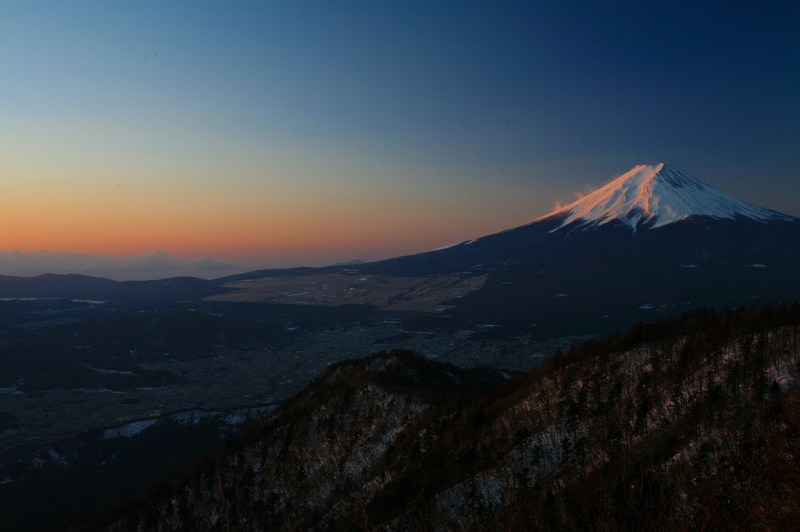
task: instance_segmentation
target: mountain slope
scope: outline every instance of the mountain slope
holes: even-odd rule
[[[683,259],[704,257],[696,252],[698,247],[710,248],[704,258],[722,257],[732,249],[713,250],[714,239],[705,238],[704,233],[713,232],[726,232],[726,240],[742,239],[742,245],[750,247],[754,242],[762,242],[761,247],[787,249],[793,244],[784,240],[789,236],[800,235],[800,219],[750,204],[732,197],[669,165],[660,163],[656,165],[638,165],[600,188],[573,203],[538,218],[531,223],[434,251],[373,263],[379,268],[395,268],[416,263],[425,263],[437,272],[476,268],[471,261],[483,258],[493,262],[492,267],[503,266],[502,261],[526,262],[560,253],[564,247],[570,248],[577,257],[587,252],[586,258],[591,258],[592,241],[599,242],[607,255],[626,252],[627,244],[655,239],[660,234],[675,232],[680,233],[687,227],[700,230],[684,234],[683,245],[671,246],[670,253]],[[636,234],[636,227],[653,229]],[[616,234],[616,242],[609,242],[607,236]],[[585,233],[587,238],[577,238],[577,233]],[[614,231],[621,228],[629,229],[624,232]]]
[[[718,219],[729,219],[744,218],[762,222],[775,221],[792,221],[789,216],[744,202],[717,190],[696,178],[662,162],[654,165],[638,165],[592,193],[564,207],[551,212],[539,220],[554,217],[562,218],[561,224],[556,230],[577,222],[581,225],[601,225],[612,222],[622,223],[634,230],[640,225],[650,228],[656,228],[695,216],[702,216]]]
[[[512,334],[534,330],[543,335],[602,332],[626,329],[634,322],[662,317],[700,306],[735,307],[800,299],[800,220],[736,200],[667,165],[638,166],[584,198],[525,225],[443,249],[354,267],[358,274],[489,276],[482,288],[456,300],[441,303],[455,307],[446,313],[456,320],[499,325]]]
[[[339,365],[257,429],[200,462],[189,472],[97,523],[111,530],[136,529],[387,529],[558,529],[571,528],[684,530],[689,529],[791,529],[800,525],[800,488],[796,475],[800,453],[800,308],[796,305],[758,312],[740,311],[719,316],[700,311],[663,325],[637,328],[624,337],[586,345],[560,356],[525,377],[481,392],[496,376],[490,373],[483,382],[457,369],[394,352]]]
[[[310,529],[310,524],[323,519],[338,521],[340,515],[352,511],[351,501],[340,496],[356,486],[373,493],[389,480],[374,476],[387,450],[409,425],[417,424],[436,408],[460,409],[480,391],[505,381],[509,376],[489,368],[467,370],[426,360],[406,352],[394,352],[361,360],[342,362],[330,368],[321,379],[274,414],[262,429],[231,442],[212,457],[198,464],[188,475],[206,477],[211,466],[211,481],[224,483],[237,492],[222,495],[227,500],[252,501],[224,516],[210,506],[203,508],[209,501],[193,500],[159,525],[168,529],[294,529]],[[251,512],[259,514],[258,521],[247,524]],[[129,523],[116,525],[127,531]],[[154,528],[150,520],[144,528]],[[164,494],[173,488],[164,486]],[[232,463],[227,456],[237,456]],[[173,487],[185,481],[180,478]]]
[[[234,282],[279,277],[293,303],[342,305],[348,302],[329,289],[323,299],[303,295],[307,276],[334,274],[345,279],[343,285],[370,275],[406,278],[403,282],[391,283],[378,295],[385,301],[401,300],[407,308],[422,308],[434,313],[426,320],[430,327],[449,330],[475,330],[489,324],[494,335],[532,334],[542,339],[623,330],[635,322],[673,315],[698,306],[732,307],[800,300],[800,220],[738,200],[665,163],[637,166],[582,199],[539,218],[531,223],[434,251],[358,265],[256,271],[212,281],[185,278],[123,283],[80,277],[48,276],[26,279],[0,276],[0,297],[62,297],[157,305],[167,301],[192,302],[207,296],[237,302]],[[481,288],[448,297],[444,294],[416,294],[425,304],[416,306],[408,301],[415,295],[401,286],[414,285],[438,275],[455,284],[465,280]],[[291,289],[294,278],[299,289]],[[268,296],[254,301],[271,301]]]

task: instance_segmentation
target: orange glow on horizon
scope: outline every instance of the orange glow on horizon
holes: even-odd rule
[[[126,172],[41,165],[9,169],[9,184],[0,200],[0,250],[28,252],[65,252],[91,255],[132,256],[162,251],[180,259],[211,257],[241,263],[286,263],[316,265],[352,259],[372,260],[425,251],[458,242],[528,221],[523,217],[509,212],[507,196],[519,192],[487,185],[482,194],[460,194],[434,182],[412,188],[402,173],[387,182],[372,181],[362,176],[345,186],[338,181],[344,177],[312,179],[277,169],[263,171],[260,177],[222,179],[199,172],[196,177],[161,177],[153,170],[132,169]]]
[[[269,198],[212,197],[203,193],[154,195],[145,189],[132,194],[117,194],[116,189],[93,195],[83,186],[54,185],[50,188],[40,188],[43,192],[0,202],[0,249],[27,252],[52,251],[123,256],[163,251],[180,258],[194,258],[207,256],[246,261],[274,260],[289,257],[312,264],[331,259],[372,259],[422,251],[478,235],[466,224],[458,231],[412,212],[401,201],[360,198],[324,198],[320,195],[305,197],[303,203],[285,203]]]

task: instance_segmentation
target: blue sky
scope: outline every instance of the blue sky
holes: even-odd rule
[[[800,39],[798,2],[410,2],[36,1],[5,1],[0,19],[1,174],[8,191],[0,202],[0,252],[63,252],[86,255],[141,256],[166,253],[186,262],[202,258],[247,265],[318,264],[357,257],[371,259],[425,250],[527,222],[641,162],[667,161],[729,193],[774,209],[800,216]]]

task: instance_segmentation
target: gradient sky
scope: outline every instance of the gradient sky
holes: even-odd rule
[[[125,279],[184,273],[211,277],[254,266],[317,265],[356,258],[367,260],[422,251],[525,223],[640,163],[666,160],[733,196],[800,217],[800,4],[796,2],[629,2],[261,1],[27,0],[2,2],[0,24],[0,273],[28,275],[64,269]]]

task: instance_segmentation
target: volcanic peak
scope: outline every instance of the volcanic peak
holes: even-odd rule
[[[741,217],[763,222],[777,220],[792,221],[792,217],[745,202],[723,193],[694,177],[664,162],[656,164],[640,164],[593,192],[566,206],[556,209],[538,220],[558,216],[565,218],[554,232],[575,222],[583,226],[592,227],[614,222],[622,223],[634,231],[640,226],[656,228],[694,216],[705,216],[717,219],[733,219]]]

